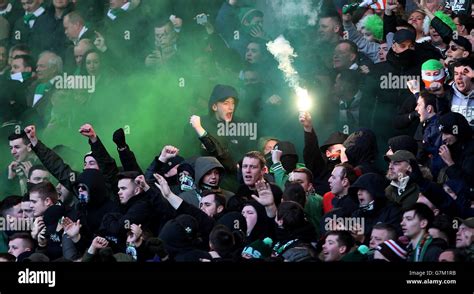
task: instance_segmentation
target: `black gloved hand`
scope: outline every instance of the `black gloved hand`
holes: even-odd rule
[[[115,144],[116,144],[118,148],[123,148],[127,146],[125,138],[125,134],[123,129],[121,128],[115,131],[113,135],[113,140]]]
[[[410,121],[414,121],[415,119],[419,119],[420,116],[418,112],[416,111],[414,111],[410,113],[409,116],[408,115]]]

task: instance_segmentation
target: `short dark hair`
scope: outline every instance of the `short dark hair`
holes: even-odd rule
[[[333,21],[338,25],[339,25],[341,30],[343,29],[342,22],[342,20],[340,16],[337,12],[328,12],[321,14],[319,17],[319,19],[325,18],[329,18]]]
[[[14,57],[13,56],[13,60],[22,59],[24,68],[25,67],[32,67],[30,68],[34,69],[36,65],[34,60],[32,56],[28,55],[18,55]]]
[[[214,250],[220,254],[221,256],[231,252],[234,248],[235,243],[235,239],[233,233],[225,225],[219,224],[214,227],[210,233],[209,237],[209,241],[212,245]]]
[[[38,164],[39,165],[33,165],[30,169],[28,173],[28,178],[29,180],[32,174],[35,170],[40,170],[49,172],[47,168],[42,165]]]
[[[0,215],[1,213],[4,217],[5,210],[6,211],[17,205],[22,202],[22,196],[12,195],[7,197],[0,202]]]
[[[135,171],[125,171],[117,174],[117,180],[128,179],[134,181],[136,177],[137,177],[141,174],[139,172]]]
[[[351,185],[357,180],[357,175],[353,166],[346,162],[338,164],[334,167],[342,167],[342,180],[345,176],[346,177]]]
[[[342,40],[340,41],[339,41],[338,45],[343,44],[348,44],[350,49],[350,52],[354,54],[355,54],[355,61],[357,61],[359,57],[359,54],[357,44],[356,45],[353,41],[347,40]]]
[[[474,27],[474,21],[470,15],[464,15],[460,14],[462,15],[457,15],[453,18],[458,18],[459,24],[465,26],[468,34],[470,33],[470,32]]]
[[[12,235],[9,239],[9,241],[11,241],[17,239],[22,239],[25,244],[26,242],[25,247],[32,249],[34,248],[34,241],[29,233],[23,232],[19,233],[16,233]]]
[[[302,227],[305,223],[305,215],[303,207],[299,203],[292,201],[284,201],[279,205],[277,213],[277,219],[283,221],[283,227],[286,229],[291,231]]]
[[[13,46],[9,49],[9,53],[12,53],[14,51],[20,51],[27,52],[29,56],[31,54],[31,50],[29,46],[27,44],[21,43]]]
[[[463,66],[468,66],[472,69],[474,69],[474,58],[473,58],[470,56],[469,56],[465,58],[461,58],[456,61],[452,64],[452,68]]]
[[[349,231],[338,230],[336,231],[331,231],[327,232],[326,237],[326,238],[331,235],[337,236],[337,242],[339,246],[346,246],[346,251],[343,253],[345,254],[349,253],[354,245],[355,245],[355,241],[353,237]]]
[[[425,90],[421,90],[419,96],[422,100],[423,99],[425,105],[425,109],[428,106],[432,106],[433,109],[436,114],[437,112],[437,97],[433,94]]]
[[[422,203],[416,203],[412,205],[403,210],[403,214],[409,211],[414,211],[414,215],[419,216],[417,217],[421,220],[427,220],[428,223],[426,229],[427,230],[432,226],[434,218],[434,214],[432,210],[426,205]]]
[[[454,262],[464,262],[468,261],[466,252],[463,251],[457,248],[449,248],[445,250],[441,253],[448,252],[452,252],[454,256]]]
[[[380,230],[384,230],[386,231],[388,235],[388,239],[394,240],[397,239],[398,233],[397,235],[396,229],[395,227],[389,224],[385,223],[378,223],[373,226],[372,231],[375,229]]]
[[[259,161],[260,167],[263,168],[266,166],[266,160],[262,153],[258,151],[249,151],[251,152],[247,152],[244,156],[243,159],[246,157],[256,159],[260,160]],[[243,163],[243,160],[242,161]]]
[[[53,184],[49,182],[44,182],[33,185],[29,191],[30,194],[34,192],[38,193],[41,200],[45,200],[46,198],[50,198],[53,203],[56,203],[58,200],[58,194]]]
[[[303,173],[306,174],[307,178],[308,181],[311,182],[313,181],[313,173],[309,169],[305,167],[300,167],[302,168],[297,168],[292,171],[293,172],[299,173]]]
[[[27,135],[24,131],[19,132],[21,133],[13,133],[8,136],[8,140],[11,141],[19,139],[22,139],[24,144],[26,145],[30,144],[30,141]]]
[[[226,200],[225,196],[218,190],[213,189],[209,190],[205,190],[201,195],[201,197],[205,197],[209,195],[214,195],[214,202],[216,203],[216,207],[223,206],[225,209],[226,205]]]
[[[72,24],[79,24],[84,25],[84,20],[80,13],[76,11],[72,11],[64,16],[64,18],[67,17],[69,22]]]
[[[302,186],[298,183],[289,183],[291,184],[287,185],[283,193],[282,199],[286,202],[288,201],[292,201],[297,203],[303,207],[305,206],[306,202],[306,194]]]
[[[396,27],[403,27],[403,28],[408,30],[414,33],[416,33],[416,30],[414,26],[409,23],[405,20],[401,18],[397,18],[396,23]]]

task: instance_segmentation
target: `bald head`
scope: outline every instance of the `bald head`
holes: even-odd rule
[[[82,61],[83,57],[86,52],[91,50],[95,48],[94,47],[92,40],[88,39],[83,39],[78,42],[78,43],[74,48],[74,55],[77,67],[78,66],[79,66]]]

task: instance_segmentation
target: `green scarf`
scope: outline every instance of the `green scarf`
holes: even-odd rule
[[[36,86],[35,91],[35,96],[36,94],[40,95],[43,95],[52,88],[52,87],[51,83],[47,82],[48,83],[41,83]]]
[[[416,247],[414,249],[414,254],[412,260],[412,261],[417,262],[422,262],[426,253],[427,249],[431,243],[433,239],[432,238],[429,234],[426,234],[418,243]]]
[[[24,23],[25,25],[29,25],[29,22],[32,20],[36,20],[37,18],[37,16],[32,13],[28,13],[23,16]]]

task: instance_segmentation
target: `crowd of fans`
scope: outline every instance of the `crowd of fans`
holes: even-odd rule
[[[1,204],[0,261],[167,262],[249,261],[472,262],[474,258],[474,56],[474,12],[470,1],[446,0],[397,0],[353,2],[345,0],[303,1],[249,0],[0,0],[0,134],[2,139],[0,187]],[[316,107],[298,111],[291,83],[286,83],[282,65],[269,54],[266,44],[282,33],[298,53],[294,61],[300,85],[308,90]],[[91,151],[81,155],[76,140],[85,137]],[[125,116],[138,131],[134,138],[123,123]],[[161,124],[171,126],[165,131],[148,131]],[[181,96],[185,100],[172,100],[171,96]],[[312,25],[310,19],[316,15],[317,23]]]

